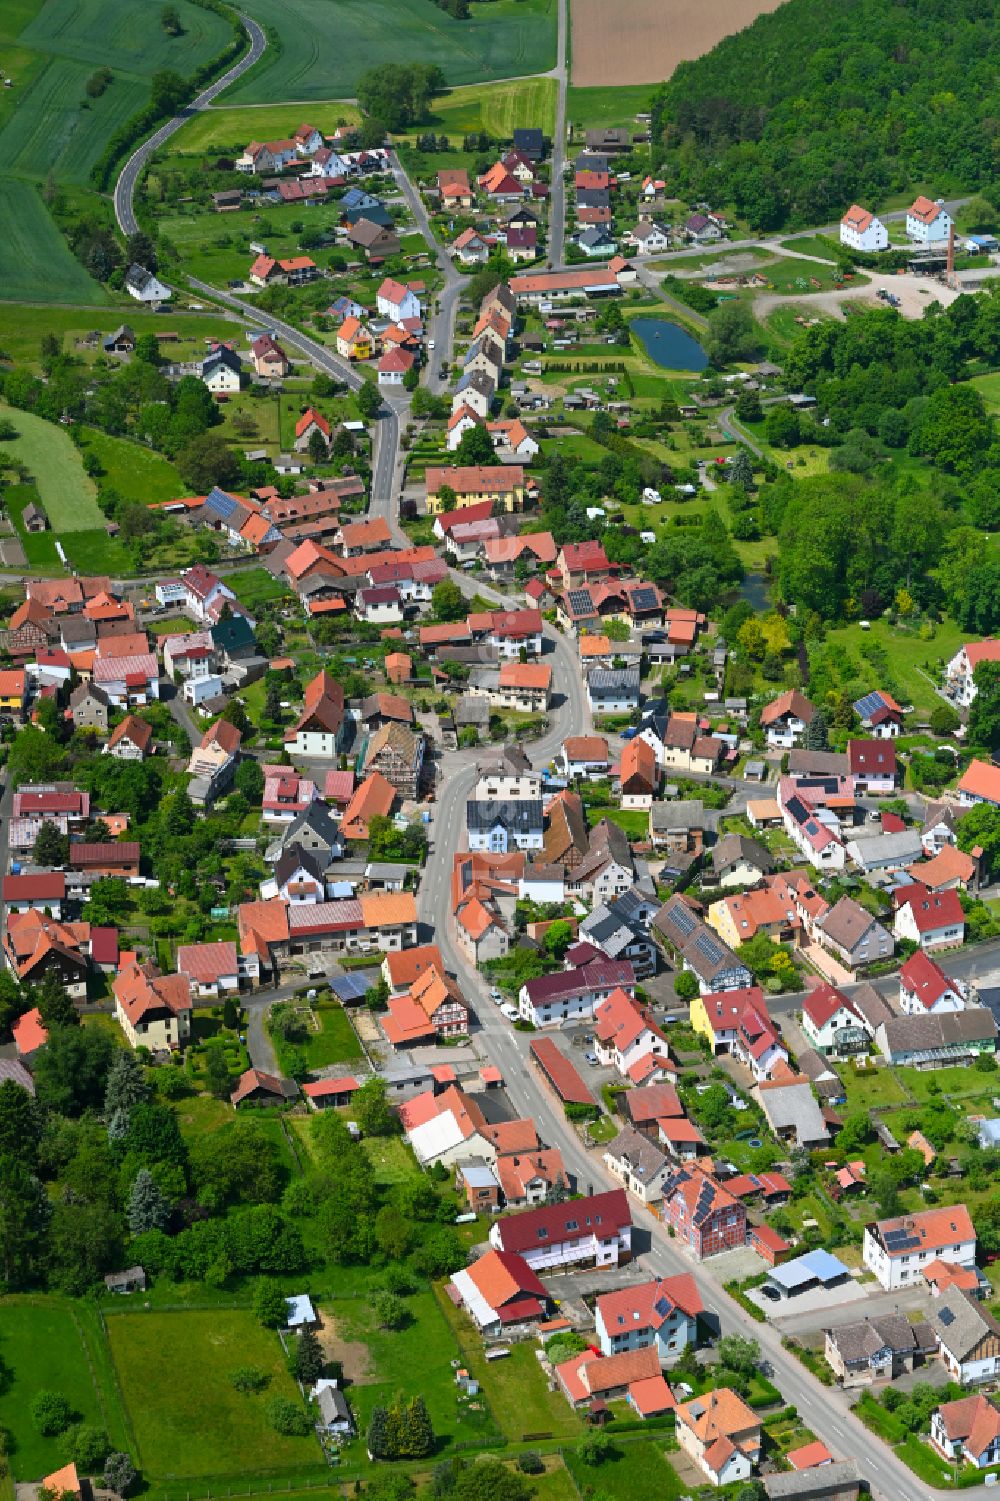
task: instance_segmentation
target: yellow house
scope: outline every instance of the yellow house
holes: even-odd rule
[[[0,714],[19,719],[23,716],[26,699],[26,675],[24,667],[0,671]]]
[[[343,323],[338,331],[336,341],[338,354],[343,358],[354,361],[364,361],[372,358],[375,351],[375,340],[370,330],[356,317],[350,315]]]
[[[793,939],[799,926],[798,919],[776,891],[763,887],[727,897],[710,904],[705,919],[727,946],[735,950],[761,932],[777,943]]]
[[[446,511],[466,508],[487,502],[508,512],[523,510],[525,499],[524,468],[518,465],[496,465],[492,466],[460,466],[428,467],[425,476],[427,491],[426,503],[428,514],[439,514]],[[453,491],[453,500],[447,493]]]
[[[153,965],[133,963],[118,972],[113,983],[116,1017],[132,1048],[142,1045],[154,1052],[181,1050],[190,1037],[192,1006],[189,980],[180,974],[160,975]]]
[[[704,996],[699,995],[691,1000],[689,1007],[689,1022],[692,1029],[710,1042],[714,1050],[715,1042],[715,1034],[709,1018]]]

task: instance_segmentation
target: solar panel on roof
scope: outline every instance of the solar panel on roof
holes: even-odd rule
[[[948,1307],[941,1308],[939,1316],[942,1324],[948,1327],[954,1322],[954,1313],[952,1309]]]
[[[206,502],[223,520],[231,516],[236,507],[237,503],[233,497],[214,487],[208,495]]]
[[[865,720],[884,706],[884,701],[880,692],[875,691],[865,695],[855,703],[854,707],[860,718]]]
[[[701,933],[695,941],[695,947],[705,958],[712,962],[716,962],[724,957],[723,949],[706,933]]]
[[[569,590],[568,598],[572,609],[574,613],[593,611],[593,602],[590,594],[586,589]]]
[[[370,981],[355,973],[349,973],[344,975],[331,977],[329,983],[332,990],[343,1003],[362,999],[370,987]]]
[[[670,912],[671,920],[683,936],[689,936],[694,930],[696,926],[696,919],[694,914],[682,904],[678,903],[676,907]]]
[[[646,609],[655,609],[658,605],[657,592],[649,585],[632,591],[633,608]]]

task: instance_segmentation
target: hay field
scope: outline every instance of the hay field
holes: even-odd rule
[[[620,0],[609,6],[606,0],[571,0],[572,38],[572,85],[579,87],[660,83],[670,77],[679,63],[701,57],[724,38],[749,26],[759,15],[776,10],[783,0]]]

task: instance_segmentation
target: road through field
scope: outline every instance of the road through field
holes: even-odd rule
[[[216,97],[251,68],[261,57],[267,46],[267,38],[261,27],[252,18],[240,13],[241,20],[250,38],[250,49],[237,63],[199,95],[188,108],[168,121],[147,140],[140,145],[125,164],[115,185],[114,204],[116,219],[122,232],[127,235],[135,233],[138,228],[133,202],[135,185],[149,157],[195,114],[207,108]]]
[[[782,0],[665,0],[620,0],[613,6],[602,0],[572,0],[572,84],[577,87],[601,87],[659,83],[669,78],[680,62],[700,57],[726,37],[747,27],[760,15],[777,9]]]

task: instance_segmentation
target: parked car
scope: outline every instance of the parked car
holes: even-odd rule
[[[592,1052],[587,1052],[585,1055],[585,1059],[588,1064],[594,1067],[598,1066],[599,1061],[596,1055]]]

